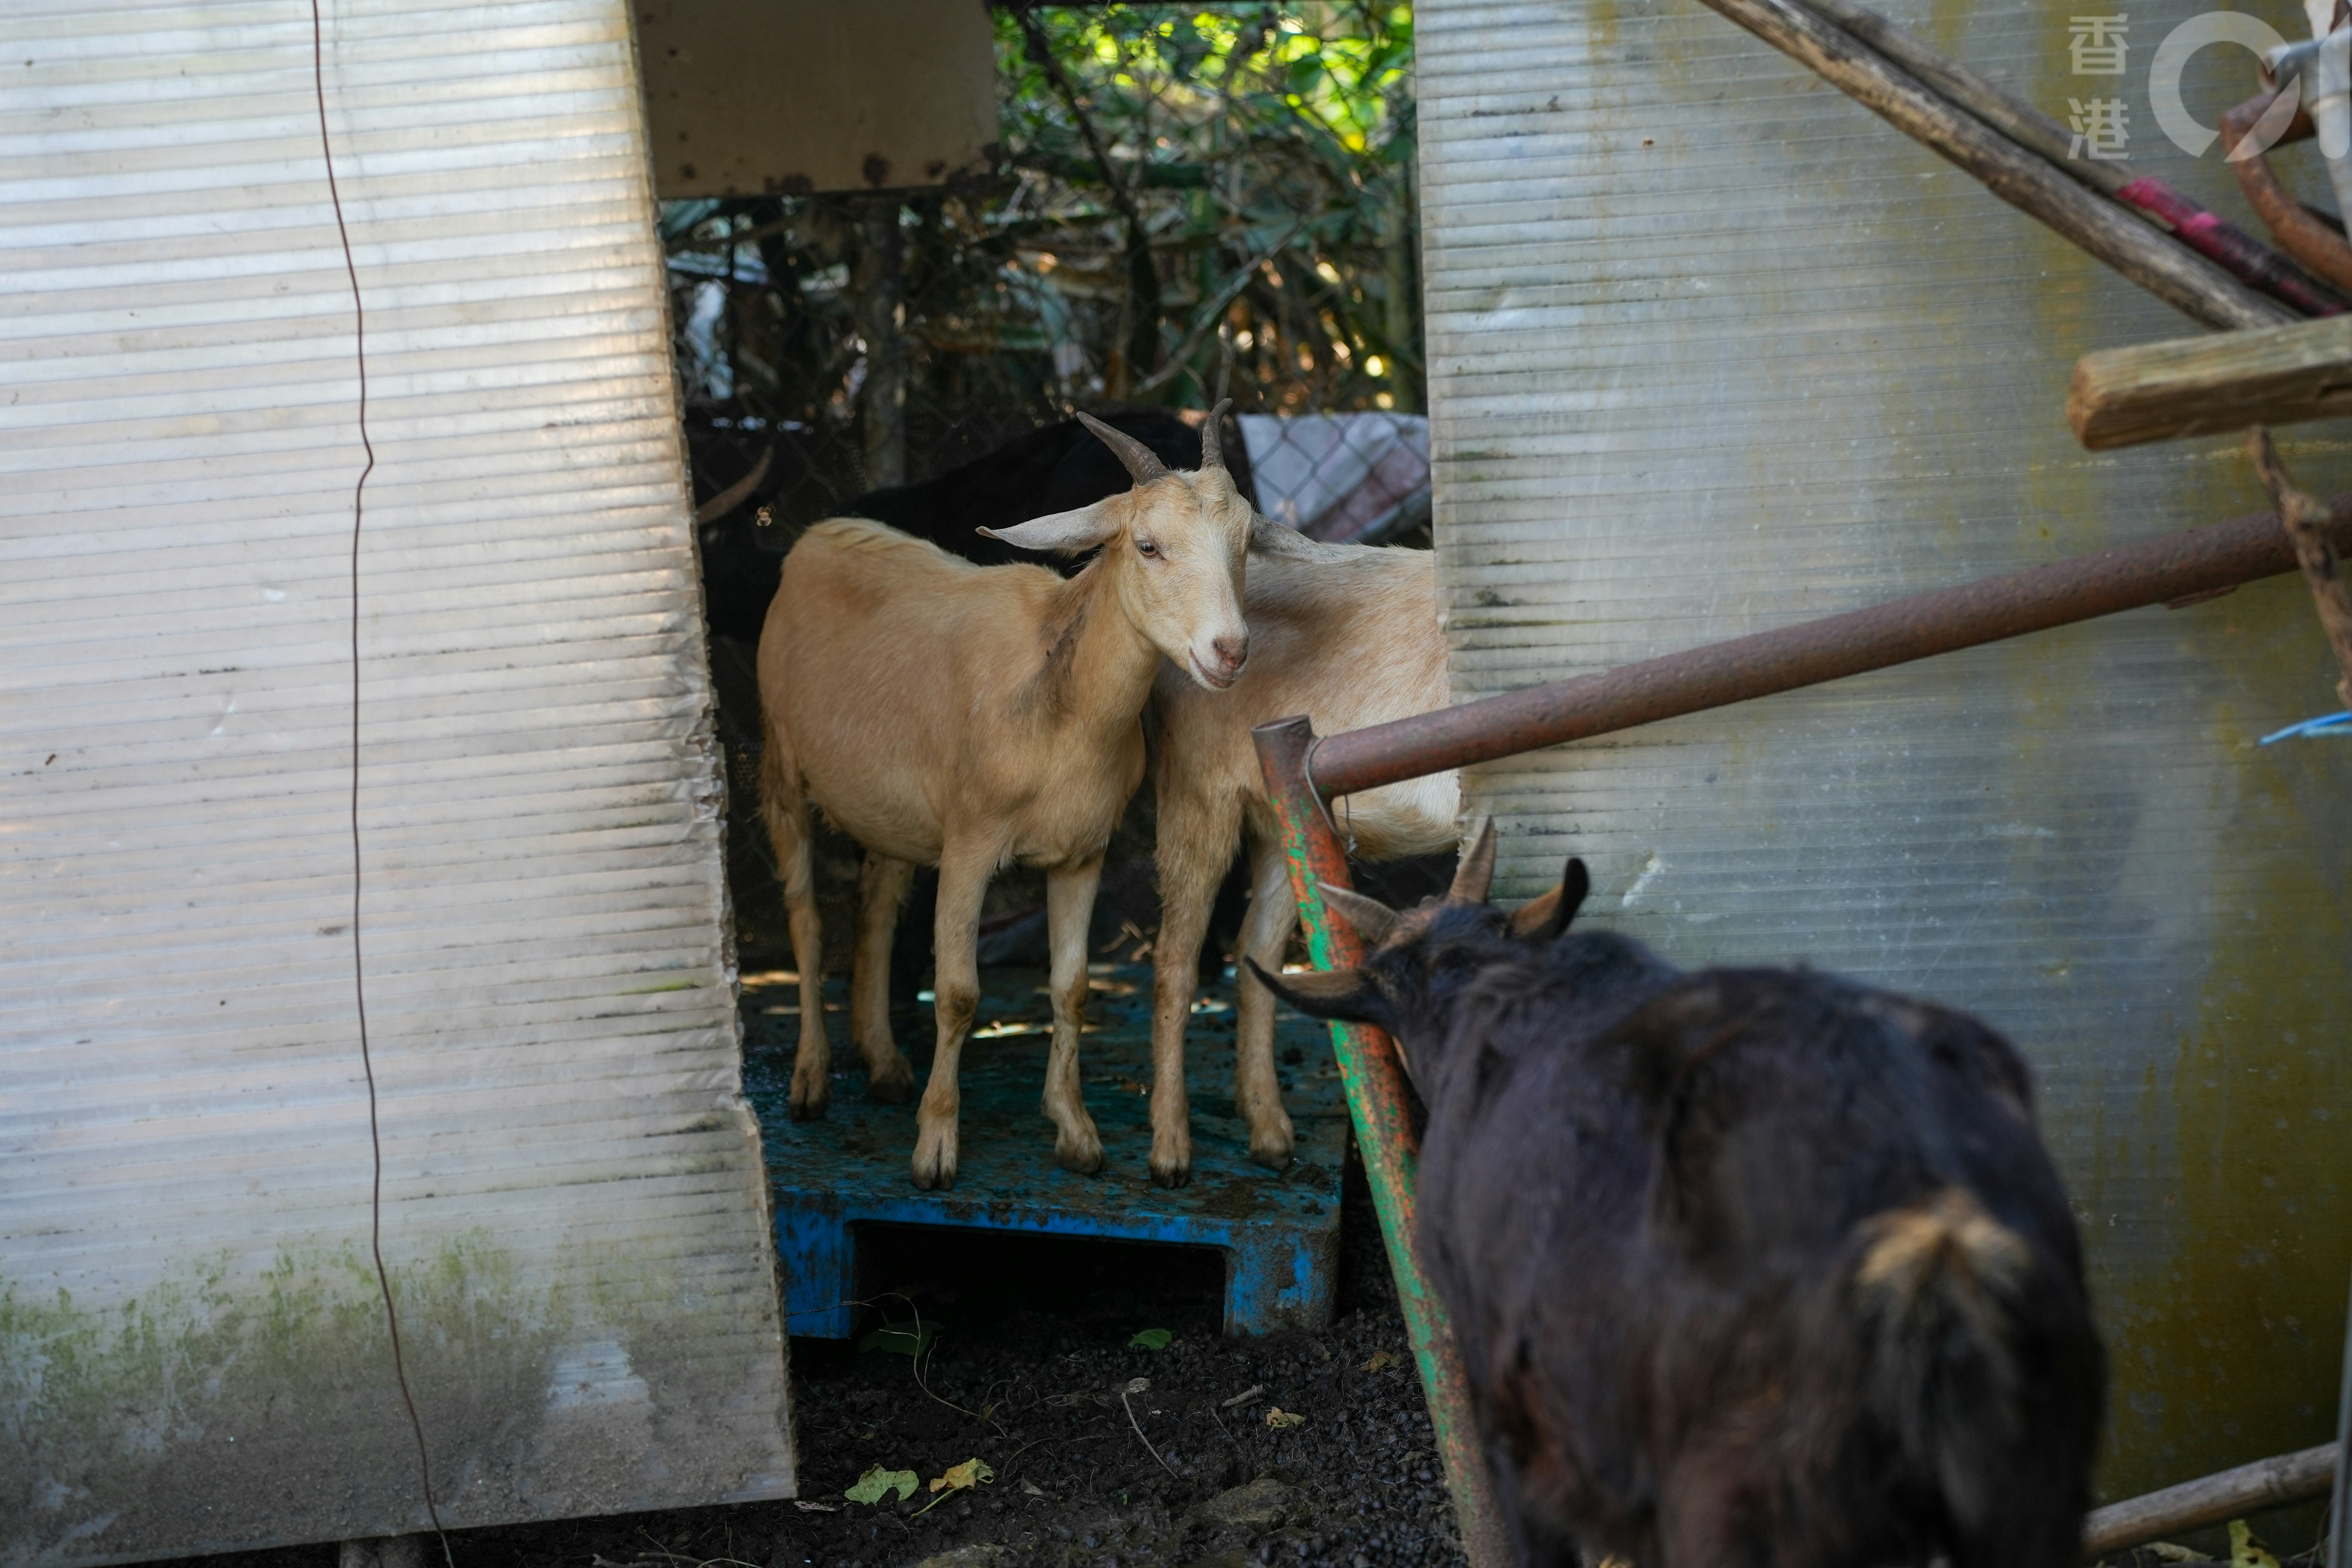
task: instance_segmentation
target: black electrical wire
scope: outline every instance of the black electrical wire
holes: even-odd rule
[[[358,389],[358,429],[367,460],[354,485],[349,563],[351,621],[351,776],[349,826],[352,852],[352,915],[350,924],[360,1054],[367,1091],[372,1156],[371,1248],[383,1300],[395,1379],[415,1439],[425,1509],[450,1568],[455,1563],[434,1496],[427,1442],[406,1374],[397,1313],[382,1247],[383,1157],[376,1079],[373,1072],[366,1012],[362,922],[362,868],[360,826],[360,712],[361,678],[360,554],[364,487],[376,463],[367,427],[367,393],[363,307],[354,260],[333,166],[323,81],[323,27],[320,0],[310,0],[313,25],[313,72],[322,152],[329,188],[353,301]]]

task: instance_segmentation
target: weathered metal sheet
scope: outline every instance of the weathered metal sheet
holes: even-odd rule
[[[369,1254],[370,1118],[354,1024],[349,558],[357,439],[352,307],[321,162],[307,5],[14,4],[0,118],[0,1563],[91,1562],[421,1529],[427,1518]],[[719,852],[722,817],[643,123],[627,14],[618,0],[522,0],[494,6],[328,0],[325,91],[367,318],[373,475],[361,547],[361,799],[367,999],[382,1117],[383,1242],[442,1518],[451,1526],[790,1494],[783,1351],[756,1130],[741,1098]]]
[[[665,199],[924,186],[992,173],[998,136],[993,27],[988,7],[969,0],[634,0],[660,195]]]
[[[2352,1232],[2344,1123],[2352,1111],[2352,748],[2322,740],[2257,748],[2256,736],[2333,706],[2329,658],[2293,576],[2182,611],[2146,610],[1480,767],[1465,782],[1469,805],[1503,819],[1505,891],[1531,893],[1573,852],[1594,867],[1596,914],[1685,962],[1803,960],[1973,1008],[2017,1039],[2039,1070],[2045,1129],[2078,1202],[2116,1377],[2102,1487],[2115,1496],[2326,1438]],[[1572,676],[2258,510],[2252,472],[2227,438],[2094,457],[2074,447],[2061,413],[2071,364],[2083,351],[2181,334],[2183,320],[2064,246],[1794,64],[1698,5],[1424,1],[1417,15],[1436,514],[1457,700]],[[2124,98],[2134,161],[2229,216],[2242,211],[2219,155],[2177,153],[2154,122],[2147,65],[2191,3],[2070,9],[2129,14],[2126,76],[2074,77],[2069,9],[1890,3],[1894,18],[2064,118],[2070,99]],[[2189,64],[2188,104],[2207,123],[2252,89],[2251,56],[2212,47]],[[2341,436],[2314,426],[2287,455],[2307,487],[2344,489]]]

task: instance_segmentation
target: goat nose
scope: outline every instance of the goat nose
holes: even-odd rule
[[[1212,647],[1218,658],[1223,672],[1229,675],[1236,673],[1244,666],[1247,656],[1247,638],[1244,635],[1240,637],[1224,637],[1213,639]]]

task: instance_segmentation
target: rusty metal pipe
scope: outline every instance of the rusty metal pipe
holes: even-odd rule
[[[2337,289],[2352,289],[2352,250],[2344,238],[2315,219],[2287,192],[2267,163],[2267,150],[2250,150],[2244,158],[2233,158],[2230,163],[2247,201],[2280,245],[2293,258]],[[2246,145],[2257,124],[2272,108],[2280,89],[2273,87],[2225,113],[2221,121],[2226,147],[2232,152]],[[2314,134],[2309,119],[2299,110],[2274,145],[2284,145]]]
[[[2297,569],[2293,548],[2275,516],[2261,514],[1636,663],[1603,673],[1545,685],[1321,739],[1308,757],[1314,785],[1325,798],[1822,682],[2141,606],[2200,596]],[[2352,549],[2352,495],[2330,498],[2328,531],[2341,549]]]
[[[1366,1026],[1335,1023],[1330,1026],[1335,1053],[1411,1343],[1420,1373],[1465,1554],[1474,1568],[1507,1568],[1514,1560],[1470,1405],[1466,1380],[1444,1306],[1428,1284],[1412,1246],[1416,1141],[1412,1129],[1404,1074],[1394,1045],[1382,1031]],[[1345,851],[1308,780],[1305,763],[1315,739],[1309,720],[1302,715],[1258,726],[1252,731],[1268,791],[1278,817],[1311,957],[1319,969],[1351,966],[1364,956],[1353,928],[1328,917],[1321,889],[1350,886]]]

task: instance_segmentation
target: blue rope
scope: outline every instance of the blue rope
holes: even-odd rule
[[[2332,734],[2352,735],[2352,711],[2339,711],[2302,721],[2263,737],[2258,743],[2265,746],[2291,737]]]

